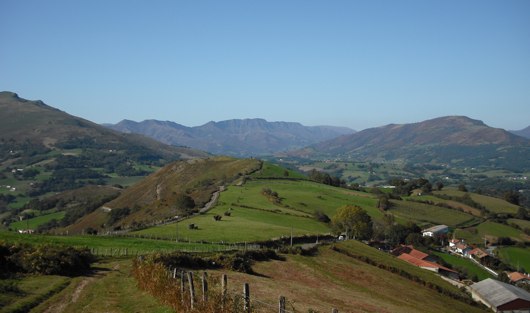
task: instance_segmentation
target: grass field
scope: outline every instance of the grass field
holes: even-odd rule
[[[530,270],[530,248],[510,247],[500,248],[498,254],[502,261],[509,264],[515,268],[528,273]]]
[[[456,210],[444,208],[431,205],[409,201],[392,200],[394,207],[390,209],[390,212],[402,218],[413,221],[422,226],[429,224],[444,224],[453,227],[457,226],[457,225],[471,222],[476,219],[476,218],[469,214],[461,212]]]
[[[527,236],[521,231],[512,227],[505,225],[493,222],[488,221],[481,224],[477,227],[479,235],[483,237],[486,235],[497,237],[509,237],[515,240],[522,241],[528,240],[528,236]]]
[[[341,312],[408,312],[448,312],[448,307],[453,312],[484,312],[479,309],[442,295],[433,290],[398,275],[335,251],[326,246],[319,249],[319,253],[316,257],[298,256],[288,256],[286,261],[278,261],[260,262],[253,267],[259,275],[246,275],[238,273],[229,273],[230,286],[234,286],[238,292],[243,282],[249,282],[253,294],[263,302],[276,303],[279,295],[284,295],[298,312],[307,312],[311,309],[318,312],[330,312],[332,308],[336,308]],[[352,254],[367,257],[381,264],[394,267],[457,294],[464,295],[461,291],[431,272],[415,267],[392,256],[356,241],[346,241],[336,246]]]
[[[456,201],[442,199],[435,196],[429,195],[422,195],[420,196],[415,196],[405,197],[405,199],[417,200],[418,201],[431,201],[437,205],[440,204],[447,205],[453,208],[462,210],[467,213],[471,214],[475,216],[481,216],[481,212],[480,210],[464,204]]]
[[[217,245],[204,244],[194,243],[174,242],[166,240],[161,240],[138,238],[103,236],[60,236],[28,234],[20,234],[12,232],[0,231],[0,240],[8,242],[12,242],[32,244],[51,244],[64,245],[78,247],[87,247],[93,249],[127,249],[130,254],[139,253],[149,253],[158,251],[193,250],[207,250],[216,248]]]
[[[195,240],[237,242],[266,240],[283,236],[297,235],[322,234],[331,232],[328,226],[311,217],[317,208],[332,218],[337,207],[348,204],[355,204],[365,208],[374,219],[382,218],[382,213],[375,207],[377,200],[369,194],[337,188],[308,181],[272,180],[250,180],[242,187],[234,186],[228,187],[226,191],[222,192],[217,206],[206,214],[196,216],[178,223],[179,238]],[[174,237],[178,231],[176,223],[166,225],[145,229],[134,233]],[[261,193],[264,188],[269,188],[278,193],[282,203],[275,203]],[[214,221],[214,215],[222,215],[222,221]],[[187,228],[192,223],[199,227],[193,230]],[[230,212],[231,216],[224,216],[224,212]]]
[[[469,193],[472,200],[484,206],[490,211],[494,213],[504,213],[515,214],[519,207],[504,200],[497,198],[481,195],[474,193]],[[465,192],[459,191],[455,189],[444,189],[441,191],[435,191],[434,194],[445,194],[451,196],[455,196],[460,197],[464,196]]]
[[[53,311],[63,307],[63,312],[86,312],[95,313],[112,312],[131,313],[142,312],[165,313],[171,313],[171,309],[160,304],[152,297],[137,289],[135,280],[130,276],[131,260],[104,260],[94,265],[96,270],[94,274],[90,276],[76,278],[64,291],[54,296],[34,309],[31,313],[42,313],[48,308]]]
[[[10,228],[14,230],[25,229],[36,229],[37,227],[54,219],[58,221],[59,221],[63,218],[66,213],[63,211],[59,212],[57,212],[36,217],[30,219],[17,222],[10,224]]]
[[[29,312],[30,309],[66,287],[70,283],[71,278],[60,276],[49,275],[47,276],[29,276],[12,280],[8,280],[15,283],[17,287],[21,292],[17,293],[8,292],[4,293],[0,293],[0,313],[15,312]],[[0,283],[5,283],[8,281],[0,281]]]
[[[452,266],[456,270],[460,272],[463,268],[467,273],[469,278],[475,275],[477,276],[479,280],[483,280],[489,278],[493,278],[493,276],[479,266],[468,259],[463,258],[458,256],[445,253],[437,252],[436,251],[431,253],[439,257],[444,261]]]
[[[516,219],[508,219],[508,224],[512,224],[512,223],[518,226],[523,229],[527,228],[530,229],[530,221],[526,220]]]

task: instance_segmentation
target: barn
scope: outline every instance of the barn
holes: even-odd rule
[[[507,312],[530,313],[530,293],[518,287],[489,278],[470,286],[471,291],[474,299],[483,303],[489,307],[495,312]]]

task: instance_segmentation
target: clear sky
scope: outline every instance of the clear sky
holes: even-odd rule
[[[307,125],[333,125],[350,127],[358,130],[393,123],[415,122],[446,115],[466,115],[496,127],[518,130],[530,125],[530,1],[449,0],[445,1],[417,0],[316,1],[312,0],[210,1],[152,1],[0,0],[0,90],[10,90],[30,100],[39,99],[64,111],[99,123],[150,119],[169,120],[188,126],[197,126],[212,120],[261,117],[271,121],[295,121]]]

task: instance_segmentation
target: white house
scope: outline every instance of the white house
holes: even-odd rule
[[[426,237],[426,236],[433,237],[439,236],[443,234],[445,234],[449,232],[449,227],[446,225],[437,225],[432,227],[431,227],[422,231],[423,236]]]

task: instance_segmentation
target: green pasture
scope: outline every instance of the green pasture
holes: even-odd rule
[[[149,253],[158,251],[191,250],[203,251],[212,250],[219,247],[215,245],[195,243],[176,242],[168,240],[161,240],[129,237],[107,236],[65,236],[49,235],[27,234],[19,234],[14,232],[0,231],[0,241],[40,245],[45,244],[61,245],[79,247],[85,247],[93,249],[127,249],[131,253]]]
[[[282,178],[280,177],[286,178],[307,179],[307,177],[301,173],[296,171],[290,170],[285,168],[268,162],[264,162],[262,168],[258,171],[252,174],[252,177],[259,178]]]
[[[483,237],[486,235],[497,237],[509,237],[515,240],[521,241],[525,241],[525,235],[519,230],[509,226],[489,221],[487,221],[477,226],[479,236]]]
[[[483,280],[489,278],[493,278],[493,276],[488,272],[470,260],[465,258],[450,254],[438,252],[433,252],[431,253],[441,258],[442,260],[451,265],[454,270],[459,271],[463,268],[467,273],[469,279],[473,276],[477,276],[479,280]]]
[[[520,271],[529,272],[530,270],[530,248],[512,247],[505,247],[497,250],[498,251],[498,255],[503,262],[509,264],[516,269]]]
[[[456,201],[442,199],[432,195],[420,195],[422,196],[417,196],[403,197],[406,199],[410,199],[414,201],[430,201],[437,205],[441,204],[450,206],[452,208],[456,209],[460,209],[467,213],[469,213],[476,216],[481,216],[481,212],[480,210]]]
[[[307,181],[273,180],[260,180],[248,181],[244,186],[230,186],[221,194],[217,206],[205,214],[199,215],[178,223],[178,231],[176,223],[145,229],[134,233],[174,237],[178,233],[179,238],[186,240],[193,240],[238,242],[266,240],[283,236],[290,236],[291,232],[296,236],[302,235],[330,233],[329,226],[313,218],[313,214],[316,210],[320,210],[331,218],[338,207],[348,204],[354,204],[363,207],[375,219],[381,218],[382,214],[376,207],[377,200],[370,194],[338,188]],[[264,188],[268,188],[278,193],[281,203],[276,203],[262,193]],[[214,221],[214,215],[222,215],[221,221]],[[195,224],[199,229],[190,229],[188,224]],[[224,212],[230,212],[230,216],[225,216]]]
[[[523,230],[527,228],[530,229],[530,221],[526,220],[516,219],[508,219],[508,224],[514,224],[521,228]]]
[[[452,209],[444,208],[436,206],[408,201],[391,200],[394,206],[388,211],[401,218],[413,221],[419,224],[444,224],[453,227],[455,227],[461,224],[473,222],[476,218],[469,214]]]
[[[145,229],[134,233],[145,235],[152,235],[175,238],[178,235],[179,240],[203,241],[246,242],[265,240],[276,238],[283,236],[291,236],[291,231],[294,236],[317,234],[331,232],[325,223],[321,223],[311,218],[289,215],[256,209],[252,209],[239,207],[232,207],[231,216],[223,216],[223,214],[228,208],[221,206],[215,208],[209,212],[180,222]],[[218,221],[214,220],[213,215],[222,215],[222,220]],[[188,225],[194,223],[199,229],[190,229]]]
[[[502,213],[515,214],[519,207],[506,201],[501,199],[474,193],[469,193],[472,200],[484,206],[490,211],[494,213]],[[434,194],[445,194],[451,196],[455,196],[460,197],[464,196],[465,192],[459,191],[455,189],[445,189],[441,191],[435,191]]]
[[[12,280],[0,280],[0,284],[5,284],[10,282],[14,283],[21,293],[7,292],[0,293],[0,313],[15,312],[29,312],[31,308],[35,307],[40,303],[66,287],[70,283],[71,278],[61,276],[49,275],[44,276],[28,276]]]
[[[25,220],[16,222],[10,224],[10,228],[15,229],[13,230],[26,229],[36,229],[37,227],[54,219],[58,221],[59,221],[65,216],[66,212],[62,211],[61,212],[57,212],[40,216]]]

